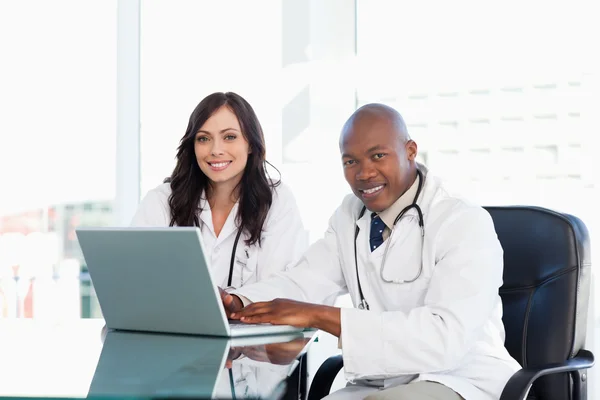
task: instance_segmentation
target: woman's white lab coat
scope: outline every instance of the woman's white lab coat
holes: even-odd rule
[[[231,286],[238,287],[264,279],[272,274],[292,267],[308,247],[308,235],[304,228],[296,201],[290,189],[282,183],[274,189],[273,201],[263,227],[262,245],[247,246],[245,240],[249,236],[244,232],[240,237],[235,256],[234,269]],[[212,278],[221,288],[226,288],[234,242],[237,232],[235,221],[238,209],[237,202],[233,207],[218,237],[214,230],[210,206],[203,196],[200,205],[202,210],[199,217],[203,243]],[[138,227],[165,227],[170,225],[170,211],[168,200],[171,193],[170,185],[165,183],[148,192],[140,205],[130,225]]]
[[[366,312],[357,308],[344,308],[341,312],[341,338],[346,379],[388,387],[415,380],[436,381],[448,386],[468,400],[485,400],[498,399],[506,382],[520,367],[504,347],[505,332],[502,320],[502,306],[498,291],[502,283],[503,253],[490,216],[484,209],[449,194],[438,179],[429,174],[426,178],[418,203],[423,211],[425,228],[424,247],[421,253],[421,235],[416,211],[412,209],[397,223],[389,248],[383,274],[386,279],[413,279],[418,273],[422,258],[423,266],[422,273],[414,282],[401,284],[384,282],[381,277],[381,264],[386,242],[371,253],[369,249],[370,212],[356,221],[363,204],[353,195],[348,195],[332,217],[324,238],[312,245],[296,268],[265,281],[242,288],[237,292],[254,302],[280,297],[292,298],[302,301],[331,304],[339,293],[349,292],[355,307],[360,303],[354,257],[355,226],[361,227],[356,244],[362,290],[371,310]]]

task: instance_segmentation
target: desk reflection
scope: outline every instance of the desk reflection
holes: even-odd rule
[[[242,338],[218,338],[110,331],[103,333],[104,343],[87,398],[109,396],[142,396],[146,397],[187,396],[210,399],[219,398],[269,398],[278,397],[283,389],[283,383],[297,366],[297,358],[310,340],[310,336],[299,333],[291,334]]]

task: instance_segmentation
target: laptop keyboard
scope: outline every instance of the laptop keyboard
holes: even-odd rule
[[[268,324],[264,324],[258,323],[254,324],[248,323],[244,323],[238,320],[229,320],[228,323],[229,321],[230,328],[234,329],[237,328],[246,327],[261,326],[270,325]]]

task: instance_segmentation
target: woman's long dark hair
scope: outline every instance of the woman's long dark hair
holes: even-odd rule
[[[231,92],[217,92],[206,97],[199,103],[191,114],[186,132],[180,142],[177,153],[177,163],[171,176],[164,181],[170,182],[171,192],[169,202],[171,217],[170,226],[199,226],[200,201],[202,193],[207,191],[210,181],[197,164],[194,147],[196,134],[213,113],[223,106],[227,106],[237,117],[244,137],[249,144],[250,152],[239,186],[239,206],[236,221],[238,228],[248,233],[247,245],[261,244],[261,235],[264,223],[273,200],[272,189],[281,182],[272,182],[266,169],[266,151],[263,131],[255,112],[248,102],[240,96]]]

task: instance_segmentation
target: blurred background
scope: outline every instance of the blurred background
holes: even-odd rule
[[[342,173],[336,142],[343,122],[360,104],[383,102],[399,109],[419,147],[419,158],[457,190],[483,205],[524,204],[553,208],[579,216],[590,229],[593,249],[597,244],[597,171],[599,122],[596,112],[600,100],[597,1],[526,1],[290,0],[194,0],[0,0],[0,318],[36,318],[54,320],[102,317],[74,231],[77,226],[127,225],[141,197],[171,173],[178,141],[183,135],[191,112],[202,98],[214,91],[236,91],[254,106],[265,131],[268,157],[296,195],[311,241],[321,237],[330,215],[349,190]],[[600,336],[600,303],[596,300],[596,310],[590,317],[590,332]]]

